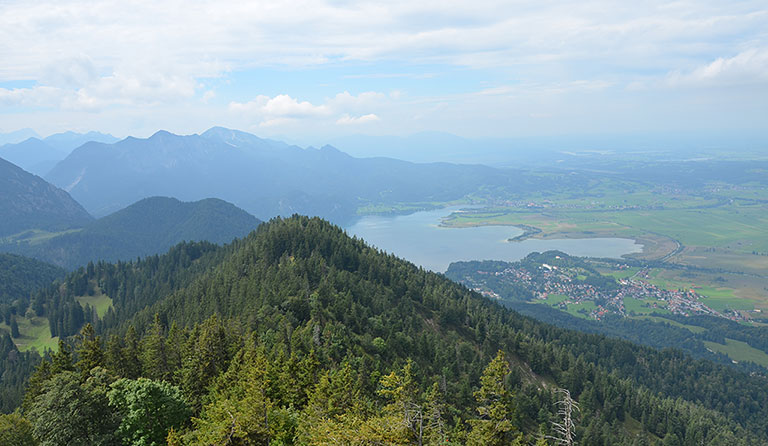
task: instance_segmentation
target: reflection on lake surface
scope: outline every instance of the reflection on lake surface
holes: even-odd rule
[[[433,271],[444,272],[451,262],[463,260],[493,260],[516,261],[535,251],[559,250],[575,256],[606,257],[618,258],[622,255],[642,251],[642,245],[636,244],[634,240],[619,238],[595,238],[542,240],[530,239],[519,242],[507,242],[509,238],[522,234],[523,230],[510,226],[486,226],[466,228],[447,228],[439,226],[441,218],[460,208],[454,207],[428,211],[424,211],[402,216],[365,216],[352,225],[346,228],[347,233],[363,239],[368,243]]]

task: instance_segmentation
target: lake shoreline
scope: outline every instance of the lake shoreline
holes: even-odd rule
[[[559,250],[575,256],[621,258],[625,256],[642,252],[643,246],[626,237],[566,237],[555,239],[544,239],[541,235],[548,236],[545,232],[534,233],[533,228],[509,225],[481,225],[462,227],[448,226],[444,223],[449,215],[465,213],[460,205],[428,211],[422,211],[400,216],[366,216],[346,228],[348,232],[379,248],[433,271],[444,272],[451,262],[463,260],[493,260],[514,261],[523,258],[530,253]]]

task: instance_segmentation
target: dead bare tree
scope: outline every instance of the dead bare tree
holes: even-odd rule
[[[574,412],[580,411],[578,402],[572,399],[570,393],[567,389],[559,389],[555,392],[561,395],[560,399],[556,403],[558,409],[557,414],[560,421],[553,421],[551,426],[556,436],[545,436],[546,439],[554,440],[556,446],[574,446],[576,443],[574,437],[575,425],[573,419]]]

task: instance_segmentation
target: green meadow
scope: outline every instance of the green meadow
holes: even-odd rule
[[[765,367],[768,367],[768,354],[752,347],[746,343],[728,338],[726,338],[726,345],[708,341],[704,341],[704,344],[711,350],[725,354],[733,360],[741,362],[746,361],[752,362]]]
[[[13,339],[20,351],[26,351],[34,348],[41,353],[47,349],[56,350],[58,347],[58,337],[52,337],[51,334],[48,319],[45,317],[34,317],[32,318],[20,317],[16,319],[21,337]],[[96,309],[97,313],[101,318],[112,304],[112,299],[105,295],[98,292],[93,296],[80,296],[75,298],[83,307],[87,304]],[[10,327],[4,323],[0,323],[0,329],[10,333]]]
[[[58,342],[58,337],[51,337],[48,319],[44,317],[34,317],[30,319],[23,317],[17,317],[17,322],[21,336],[22,337],[13,339],[20,351],[26,351],[34,348],[41,353],[46,349],[57,350]],[[0,323],[0,328],[10,333],[10,327],[4,323]]]
[[[94,296],[79,296],[75,298],[83,307],[87,304],[96,309],[97,313],[99,317],[103,317],[106,313],[108,309],[112,306],[112,299],[108,296],[97,292]]]
[[[685,324],[672,320],[663,317],[647,315],[639,316],[634,319],[645,319],[660,323],[664,323],[681,328],[685,328],[693,333],[701,333],[707,331],[707,329],[703,327]]]
[[[624,304],[625,310],[628,315],[640,315],[661,314],[671,314],[671,312],[665,308],[667,304],[666,302],[653,299],[646,299],[624,298]]]

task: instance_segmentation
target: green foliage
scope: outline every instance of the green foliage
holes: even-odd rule
[[[85,379],[90,373],[93,368],[103,365],[103,352],[101,346],[100,338],[96,336],[92,324],[86,324],[79,336],[79,347],[77,351],[77,355],[79,359],[75,365],[78,368]]]
[[[34,427],[33,431],[41,446],[61,446],[77,444],[102,445],[114,445],[116,441],[115,434],[119,420],[108,405],[107,394],[109,379],[103,370],[95,369],[85,382],[81,384],[81,376],[73,372],[65,371],[56,374],[43,384],[40,395],[35,398],[27,414]]]
[[[14,338],[19,338],[20,334],[18,324],[16,320],[16,317],[12,317],[10,326],[11,332],[11,336]]]
[[[472,421],[472,430],[467,444],[474,445],[503,445],[508,443],[510,434],[514,430],[513,419],[512,393],[507,389],[505,381],[510,372],[509,366],[502,351],[499,351],[496,356],[485,369],[480,379],[480,389],[473,393],[478,404],[477,411],[480,415],[480,419]]]
[[[38,444],[33,435],[33,428],[30,422],[17,413],[11,414],[0,414],[0,444],[7,446],[34,446]]]
[[[196,429],[190,436],[191,444],[207,445],[214,444],[268,444],[272,433],[270,429],[270,413],[274,404],[267,395],[268,384],[267,359],[262,349],[248,348],[240,351],[228,369],[218,380],[212,395],[212,402],[205,407],[200,418],[192,419]]]
[[[110,407],[114,408],[121,419],[117,433],[125,445],[140,446],[157,446],[165,444],[170,429],[177,429],[187,422],[191,413],[186,404],[180,390],[168,383],[155,381],[145,378],[134,380],[123,378],[111,384],[111,389],[107,394]]]
[[[56,279],[64,276],[64,270],[50,264],[33,259],[11,254],[0,254],[0,304],[10,304],[19,299],[29,300],[32,293],[43,287],[48,285]]]
[[[170,372],[168,362],[168,358],[166,350],[165,339],[163,335],[163,327],[157,314],[155,320],[149,331],[148,335],[142,340],[141,357],[142,368],[144,375],[152,379],[160,380],[170,378]]]

